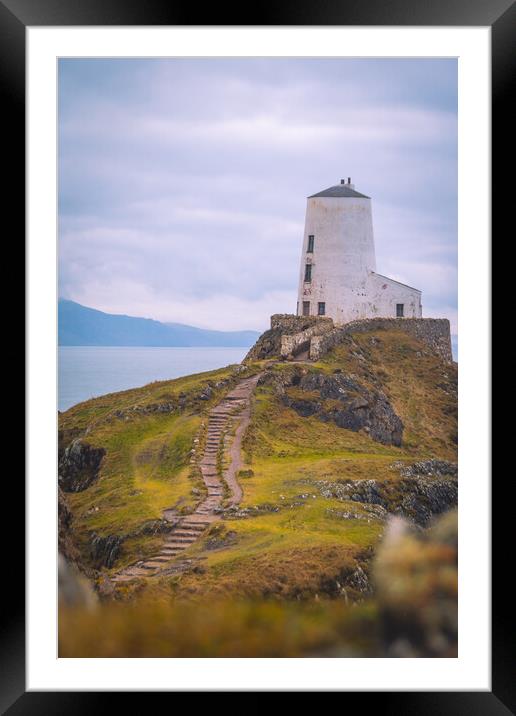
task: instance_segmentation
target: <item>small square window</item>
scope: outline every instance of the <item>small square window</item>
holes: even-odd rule
[[[304,281],[307,282],[311,282],[312,278],[312,265],[310,264],[306,264],[305,267],[305,272]]]
[[[303,301],[303,316],[309,316],[310,314],[310,302],[308,301]]]
[[[325,314],[325,302],[318,302],[318,315],[320,316],[324,316]]]
[[[404,304],[396,304],[396,317],[404,317]]]
[[[313,253],[314,249],[314,235],[309,235],[308,238],[308,242],[307,253]]]

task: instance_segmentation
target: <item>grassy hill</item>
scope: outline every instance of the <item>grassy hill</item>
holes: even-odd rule
[[[354,334],[317,363],[263,361],[159,383],[91,400],[74,407],[59,416],[60,455],[66,475],[63,498],[71,515],[67,535],[77,553],[69,554],[97,584],[105,599],[152,602],[158,611],[168,604],[261,603],[265,600],[289,605],[293,621],[306,625],[306,637],[287,653],[307,650],[312,617],[294,605],[324,601],[315,632],[327,634],[328,624],[343,621],[352,632],[356,619],[336,612],[334,602],[363,604],[356,613],[364,635],[371,616],[374,583],[371,564],[391,515],[401,515],[421,530],[456,503],[457,395],[457,365],[444,363],[413,337],[394,329]],[[240,506],[225,509],[221,520],[183,554],[191,561],[187,567],[114,587],[105,579],[124,566],[155,552],[167,529],[163,510],[177,515],[190,513],[205,491],[191,451],[202,449],[202,426],[207,412],[243,375],[262,373],[255,393],[251,421],[244,440],[244,463],[238,476],[245,496]],[[70,470],[71,447],[76,440],[100,451],[81,454]],[[249,610],[241,606],[242,625],[249,619]],[[69,491],[83,480],[90,484],[84,489]],[[230,608],[220,607],[223,622]],[[401,432],[401,443],[390,436]]]

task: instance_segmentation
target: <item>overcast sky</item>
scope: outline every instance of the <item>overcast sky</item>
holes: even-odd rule
[[[298,273],[307,197],[350,176],[357,190],[371,196],[378,271],[423,290],[423,315],[449,317],[456,334],[457,268],[457,71],[456,60],[212,59],[84,60],[59,60],[59,295],[101,310],[220,329],[267,329],[271,313],[295,311]]]

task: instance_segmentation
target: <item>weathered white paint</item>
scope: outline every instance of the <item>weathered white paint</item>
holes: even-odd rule
[[[352,196],[341,197],[329,196],[319,196],[307,198],[305,226],[299,281],[297,314],[303,315],[303,301],[310,301],[310,315],[317,315],[319,302],[325,302],[325,315],[331,317],[336,324],[343,324],[353,320],[376,317],[396,317],[396,304],[403,304],[403,317],[422,317],[421,291],[376,273],[376,264],[371,205],[371,198]],[[305,282],[305,268],[308,263],[312,266],[312,281]],[[314,253],[308,252],[310,234],[314,236]],[[346,187],[354,190],[354,185],[347,183]]]
[[[371,272],[368,277],[367,282],[367,291],[369,299],[371,314],[365,317],[396,317],[396,304],[403,304],[404,308],[404,317],[409,318],[422,318],[421,291],[401,283],[377,273]]]

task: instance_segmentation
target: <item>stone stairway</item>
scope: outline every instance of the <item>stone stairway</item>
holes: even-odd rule
[[[116,583],[154,575],[167,566],[190,546],[195,543],[211,524],[220,518],[218,512],[221,508],[226,489],[230,495],[228,499],[231,504],[238,504],[242,497],[242,491],[236,477],[241,461],[240,455],[241,441],[250,418],[250,398],[256,386],[259,374],[243,380],[215,406],[209,411],[205,447],[199,465],[207,491],[207,495],[191,514],[179,519],[177,523],[169,533],[159,553],[154,556],[123,569],[111,579]],[[222,453],[226,450],[229,432],[234,430],[235,434],[229,453],[229,464],[224,468],[221,464]]]

